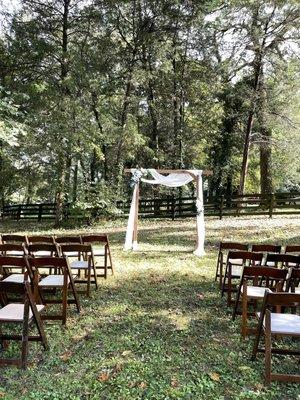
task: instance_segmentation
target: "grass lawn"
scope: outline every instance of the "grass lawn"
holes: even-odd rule
[[[126,220],[109,221],[97,226],[61,231],[55,231],[44,225],[18,223],[2,225],[2,232],[82,233],[88,231],[105,231],[110,233],[116,272],[115,277],[101,282],[98,291],[94,291],[90,300],[81,295],[82,311],[78,316],[71,307],[66,329],[60,323],[46,322],[46,331],[50,344],[50,350],[44,353],[40,345],[31,343],[29,350],[30,367],[25,372],[12,367],[0,370],[0,398],[9,399],[69,400],[90,399],[126,400],[145,399],[161,400],[180,399],[300,399],[300,384],[272,384],[268,390],[263,384],[263,356],[259,355],[256,362],[249,361],[253,339],[242,340],[240,336],[240,321],[232,322],[231,315],[225,304],[225,299],[221,299],[214,278],[218,244],[220,240],[230,240],[254,243],[300,244],[300,219],[287,217],[270,220],[265,218],[215,219],[207,219],[206,257],[196,258],[192,253],[195,237],[195,220],[157,221],[141,221],[139,234],[140,250],[135,252],[122,252]],[[273,366],[277,371],[299,371],[297,360],[282,356],[274,359]]]

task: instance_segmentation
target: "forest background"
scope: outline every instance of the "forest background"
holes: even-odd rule
[[[300,147],[300,81],[299,77],[300,11],[299,1],[219,0],[25,0],[1,3],[0,68],[0,198],[2,205],[10,203],[55,202],[57,206],[57,222],[61,221],[65,202],[81,209],[103,205],[112,210],[115,200],[128,198],[129,185],[123,174],[124,167],[169,168],[196,168],[213,170],[213,175],[204,185],[210,196],[223,194],[260,192],[266,195],[275,191],[300,191],[299,151]],[[143,197],[156,195],[163,190],[143,188]]]

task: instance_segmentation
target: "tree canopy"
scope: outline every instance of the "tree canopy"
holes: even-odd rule
[[[269,193],[273,191],[297,188],[300,173],[297,161],[300,146],[299,123],[299,32],[299,1],[230,0],[225,2],[217,0],[159,0],[22,0],[13,11],[2,5],[0,48],[0,192],[2,204],[14,201],[56,201],[58,221],[61,217],[63,203],[94,204],[124,197],[123,167],[210,168],[215,172],[208,186],[211,195],[240,191]]]

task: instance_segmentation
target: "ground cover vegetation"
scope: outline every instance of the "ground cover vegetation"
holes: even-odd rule
[[[299,146],[299,2],[295,0],[282,1],[240,0],[221,1],[91,0],[22,0],[14,2],[16,8],[8,7],[12,2],[2,2],[0,48],[0,192],[1,203],[51,201],[57,203],[57,223],[61,221],[63,204],[68,201],[80,208],[104,204],[109,208],[112,201],[127,197],[127,190],[123,183],[123,167],[211,168],[215,172],[208,184],[211,195],[240,191],[270,193],[275,190],[297,189],[299,182],[298,152]]]
[[[264,364],[262,354],[254,363],[249,360],[253,339],[241,340],[239,318],[233,323],[230,312],[225,305],[225,299],[221,299],[214,277],[218,244],[220,240],[260,243],[299,244],[299,219],[276,217],[272,220],[261,218],[250,219],[242,218],[227,218],[221,221],[211,218],[207,222],[206,256],[200,259],[192,254],[195,238],[195,220],[173,221],[140,221],[140,250],[136,252],[123,252],[125,221],[111,221],[98,226],[77,229],[53,230],[50,226],[25,223],[14,224],[8,222],[4,228],[7,232],[37,232],[45,234],[81,233],[99,230],[109,232],[111,240],[116,272],[116,276],[100,283],[100,288],[88,299],[81,295],[82,311],[80,315],[73,312],[71,306],[66,329],[56,322],[46,322],[46,331],[50,344],[50,350],[44,353],[38,344],[31,343],[29,355],[30,366],[26,372],[13,367],[2,369],[0,377],[0,397],[9,400],[21,399],[58,400],[106,399],[127,400],[142,399],[156,400],[165,399],[238,399],[299,400],[299,385],[274,383],[268,388],[263,385]],[[273,368],[282,372],[296,372],[299,366],[294,358],[274,356]],[[12,346],[11,355],[17,350]]]

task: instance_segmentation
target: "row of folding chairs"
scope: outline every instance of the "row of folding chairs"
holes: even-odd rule
[[[297,256],[300,255],[300,245],[292,245],[284,246],[268,244],[258,244],[250,245],[241,243],[221,242],[219,248],[215,277],[215,280],[219,280],[219,286],[223,296],[225,291],[227,291],[228,283],[228,263],[231,256],[232,276],[240,278],[241,272],[241,268],[243,264],[243,259],[239,257],[238,252],[243,252],[248,257],[247,259],[250,264],[255,264],[277,267],[281,267],[289,265],[293,267],[294,261],[293,256]],[[258,257],[255,253],[259,253]]]
[[[64,237],[37,236],[2,235],[0,246],[0,305],[0,323],[4,325],[11,323],[22,324],[22,334],[0,333],[0,346],[5,348],[10,340],[21,340],[21,354],[19,358],[13,359],[0,358],[0,364],[11,364],[26,368],[27,364],[28,345],[29,341],[40,341],[46,350],[48,346],[43,323],[44,320],[59,320],[66,325],[67,317],[67,310],[71,304],[75,305],[77,312],[80,312],[80,300],[78,295],[84,283],[86,288],[83,292],[90,296],[91,284],[98,288],[97,275],[106,277],[108,268],[113,273],[111,254],[107,235],[62,236]],[[29,327],[32,323],[37,329],[38,335],[29,335]],[[104,257],[104,264],[98,265],[95,260],[98,255]],[[104,270],[104,274],[97,274],[97,269]],[[51,305],[58,304],[58,308]],[[47,308],[47,313],[42,312]]]
[[[112,257],[108,235],[106,234],[81,235],[65,236],[58,236],[24,235],[4,234],[0,236],[0,254],[15,256],[21,256],[32,253],[32,255],[47,256],[53,256],[62,255],[59,248],[63,245],[70,244],[77,245],[75,244],[92,245],[93,255],[97,262],[96,266],[97,276],[107,278],[109,271],[113,275],[114,272],[113,267]],[[72,254],[67,255],[74,255],[75,249]]]
[[[218,258],[216,280],[218,271],[222,271],[224,266],[224,273],[221,286],[222,294],[227,290],[227,304],[233,307],[233,320],[238,314],[242,314],[242,322],[241,326],[242,336],[245,337],[249,334],[256,334],[252,354],[252,361],[256,358],[258,352],[265,352],[265,380],[268,385],[272,380],[300,382],[300,375],[280,374],[271,372],[272,353],[300,355],[300,351],[293,349],[286,349],[272,347],[272,341],[274,337],[300,337],[300,317],[299,313],[300,301],[300,246],[287,246],[275,252],[269,253],[275,249],[270,245],[259,245],[262,252],[250,251],[248,246],[238,243],[221,243]],[[258,322],[255,328],[248,327],[248,317],[255,315]],[[263,335],[265,339],[265,346],[260,348],[260,340]],[[233,301],[232,297],[233,293],[237,294]],[[257,250],[256,246],[252,246],[252,250]],[[224,249],[228,251],[225,255]]]

